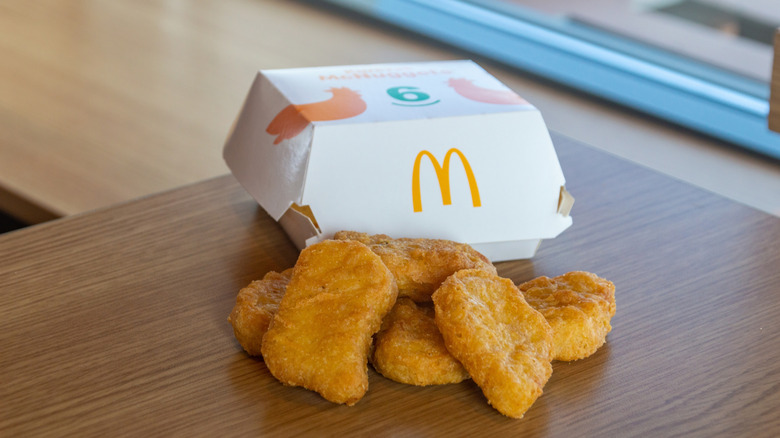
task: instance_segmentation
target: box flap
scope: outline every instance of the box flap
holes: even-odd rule
[[[285,108],[289,103],[286,99],[266,78],[258,74],[254,81],[238,118],[226,142],[223,152],[223,156],[228,166],[237,179],[245,188],[276,221],[285,213],[292,203],[300,199],[304,183],[313,127],[308,125],[297,135],[285,142],[284,146],[272,144],[272,137],[266,131],[270,123],[277,115],[278,108]]]
[[[565,186],[561,186],[560,189],[558,206],[557,213],[565,217],[569,216],[570,213],[576,199],[566,190]]]
[[[294,205],[285,212],[279,220],[279,223],[295,245],[300,250],[307,246],[307,240],[313,237],[319,236],[319,231],[316,225],[311,218]]]

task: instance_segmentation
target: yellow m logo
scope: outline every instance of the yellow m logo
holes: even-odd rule
[[[414,163],[412,185],[413,207],[414,212],[422,212],[422,206],[420,190],[420,167],[422,158],[427,155],[433,166],[438,180],[441,192],[443,205],[451,205],[450,179],[449,174],[450,159],[453,153],[457,154],[461,161],[465,170],[471,194],[473,206],[477,207],[481,206],[481,202],[478,187],[472,170],[468,161],[461,151],[455,148],[452,148],[447,151],[443,161],[443,165],[440,165],[434,155],[428,151],[424,150],[418,153]]]

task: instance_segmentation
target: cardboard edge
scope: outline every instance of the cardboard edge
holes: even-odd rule
[[[541,244],[542,239],[529,239],[527,240],[522,240],[498,242],[472,243],[470,245],[476,250],[484,255],[493,262],[528,259],[532,258],[536,253]]]
[[[263,102],[279,98],[283,105],[288,105],[289,101],[273,82],[264,77],[262,71],[258,71],[243,102],[240,110],[233,122],[222,149],[223,160],[236,179],[244,188],[274,220],[279,221],[293,203],[300,202],[303,195],[313,134],[313,127],[310,122],[297,136],[283,140],[288,143],[280,148],[270,144],[272,137],[258,139],[253,136],[266,130],[258,127],[258,118],[262,112]],[[282,153],[274,152],[276,159],[284,162],[287,168],[294,169],[276,177],[285,181],[284,186],[290,188],[283,190],[267,190],[267,183],[251,163],[264,161],[263,157],[269,148],[283,151]]]
[[[320,238],[320,232],[310,218],[301,212],[291,207],[279,218],[278,222],[282,227],[286,233],[298,250],[302,250],[308,245],[312,238]]]
[[[557,213],[565,217],[569,217],[575,201],[575,199],[566,189],[563,185],[560,188],[558,206]]]

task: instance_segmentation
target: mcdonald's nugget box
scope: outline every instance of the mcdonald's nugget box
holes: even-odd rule
[[[545,123],[537,109],[470,60],[444,62],[325,67],[259,71],[224,147],[224,158],[236,178],[257,201],[281,225],[299,248],[333,236],[340,229],[402,237],[440,238],[469,243],[494,261],[532,258],[541,240],[553,238],[573,223],[568,211],[573,200],[564,188],[565,181]]]

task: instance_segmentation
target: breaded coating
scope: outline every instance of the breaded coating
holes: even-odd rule
[[[550,326],[541,314],[528,305],[512,281],[482,270],[462,270],[449,277],[433,295],[435,310],[435,321],[451,354],[462,363],[476,384],[481,388],[489,403],[503,415],[520,419],[542,393],[542,389],[552,373],[552,338]]]
[[[543,314],[552,328],[554,348],[554,360],[569,361],[585,358],[597,351],[605,342],[607,334],[611,331],[610,321],[616,310],[615,295],[615,287],[613,283],[589,272],[575,271],[554,278],[540,277],[519,285],[518,287],[530,305]]]
[[[293,275],[270,326],[263,339],[262,352],[265,363],[271,373],[284,384],[303,387],[317,392],[331,402],[353,405],[363,397],[368,387],[367,360],[373,336],[380,328],[383,317],[390,311],[397,298],[397,289],[393,276],[378,256],[360,242],[327,240],[310,246],[302,251],[295,266]]]
[[[293,269],[291,268],[279,273],[272,271],[267,273],[262,280],[255,280],[239,291],[234,308],[228,318],[233,328],[235,337],[248,354],[254,356],[260,356],[262,340],[274,315],[277,311],[279,303],[291,278]]]
[[[458,383],[470,377],[461,364],[446,349],[443,339],[434,321],[434,308],[429,304],[418,305],[409,298],[399,298],[393,308],[383,321],[381,330],[375,335],[374,346],[371,362],[375,369],[384,376],[397,382],[420,386]]]
[[[461,269],[480,269],[496,274],[496,269],[486,257],[467,244],[438,239],[408,238],[393,239],[384,234],[372,235],[351,231],[341,231],[335,234],[334,239],[341,240],[354,240],[364,243],[380,256],[395,277],[399,290],[399,296],[408,297],[417,302],[430,302],[432,294],[448,276]]]

